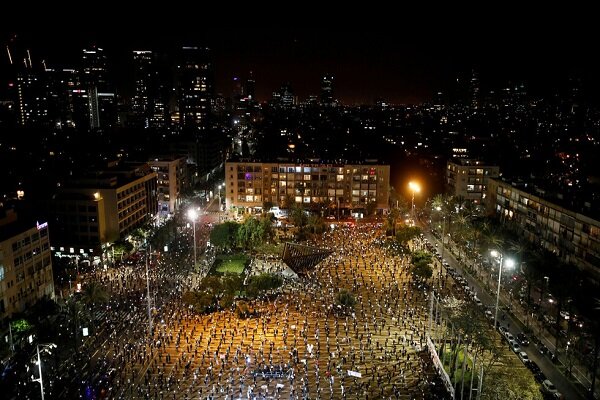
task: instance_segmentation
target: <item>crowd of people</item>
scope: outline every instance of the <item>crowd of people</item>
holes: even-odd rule
[[[377,224],[362,224],[355,227],[337,227],[312,240],[310,244],[333,250],[333,254],[305,276],[285,280],[279,295],[250,300],[249,305],[254,311],[251,317],[241,318],[232,309],[200,314],[182,303],[182,293],[198,288],[204,275],[180,264],[191,264],[188,254],[177,257],[162,256],[160,261],[151,262],[150,275],[152,304],[151,325],[148,318],[146,291],[146,271],[141,265],[98,272],[88,278],[98,280],[111,294],[112,301],[102,314],[95,335],[80,351],[90,357],[74,358],[66,367],[65,379],[78,379],[78,393],[82,398],[166,399],[444,399],[442,386],[425,349],[428,307],[428,291],[413,284],[409,271],[409,257],[395,254],[379,245],[383,230]],[[253,262],[256,271],[281,273],[283,267],[279,261],[265,259]],[[355,297],[356,302],[351,310],[338,304],[337,295],[342,288]],[[200,234],[197,240],[206,242],[207,238]]]

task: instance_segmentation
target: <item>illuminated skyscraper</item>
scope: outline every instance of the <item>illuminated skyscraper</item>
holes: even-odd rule
[[[107,59],[103,49],[94,47],[90,50],[84,49],[83,52],[81,78],[82,89],[86,91],[88,103],[89,125],[91,129],[103,128],[112,126],[116,121],[116,105],[115,94],[111,84],[108,79],[107,66]]]
[[[211,102],[213,98],[213,89],[212,66],[209,49],[200,47],[183,47],[182,49],[180,62],[178,66],[179,90],[179,115],[181,127],[185,129],[192,128],[198,128],[203,130],[208,127],[208,119],[211,109]]]
[[[321,104],[327,106],[332,106],[334,101],[333,96],[333,75],[327,74],[322,78],[321,87]]]
[[[18,99],[19,121],[20,125],[25,126],[39,126],[48,122],[48,106],[46,90],[46,85],[44,84],[42,76],[31,68],[25,68],[17,74],[17,87]]]
[[[479,78],[477,72],[473,69],[469,87],[470,95],[471,107],[474,111],[480,108],[480,91]]]
[[[133,51],[134,66],[135,94],[133,100],[133,110],[136,124],[145,128],[160,128],[165,127],[167,119],[167,111],[166,102],[164,94],[164,87],[161,82],[156,55],[151,51]]]

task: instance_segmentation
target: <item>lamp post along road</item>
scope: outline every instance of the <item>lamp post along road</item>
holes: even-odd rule
[[[151,312],[151,303],[150,290],[149,271],[149,267],[148,267],[150,255],[151,255],[151,245],[148,246],[148,251],[146,259],[146,270],[147,292],[147,307],[149,326],[149,335],[151,336],[152,334],[153,324]]]
[[[198,216],[196,210],[192,209],[191,208],[188,212],[188,217],[192,220],[193,226],[193,243],[194,263],[194,270],[195,270],[197,262],[196,238],[196,234],[195,223]]]
[[[41,399],[44,400],[44,394],[43,381],[41,365],[41,360],[40,356],[39,343],[36,347],[37,353],[38,368],[39,374],[39,379],[38,381],[40,385],[41,395]]]
[[[413,226],[415,225],[415,211],[414,200],[415,192],[419,193],[421,189],[418,183],[414,182],[410,181],[412,182],[409,182],[409,188],[411,189],[412,193],[412,197],[411,208],[412,212]]]
[[[503,264],[503,254],[492,249],[491,255],[495,257],[499,257],[499,268],[498,281],[496,301],[495,309],[494,328],[497,329],[498,321],[497,322],[498,314],[499,298],[500,292],[501,280]],[[512,268],[514,264],[513,260],[507,258],[506,263],[506,268]]]
[[[40,352],[40,346],[48,352],[52,349],[56,347],[56,344],[52,343],[47,343],[49,344],[37,344],[36,346],[37,358],[39,377],[38,379],[31,379],[34,381],[40,383],[41,399],[44,400],[45,396],[44,394],[43,381],[42,370]]]

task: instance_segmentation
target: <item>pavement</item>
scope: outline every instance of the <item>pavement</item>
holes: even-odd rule
[[[579,399],[584,400],[586,398],[570,380],[557,367],[549,358],[539,352],[533,341],[530,345],[522,348],[528,355],[531,360],[535,362],[550,381],[552,381],[560,393],[562,393],[565,399]],[[455,254],[459,254],[454,243],[446,243],[444,250],[444,260],[448,262],[450,266],[456,269],[467,281],[470,287],[474,288],[478,296],[486,308],[491,307],[492,314],[494,313],[496,299],[495,290],[491,293],[487,291],[482,283],[469,273],[462,263],[457,260]],[[519,314],[511,312],[507,313],[502,311],[508,302],[501,294],[501,300],[499,306],[498,317],[499,319],[498,326],[505,326],[515,337],[517,333],[523,332],[526,320],[524,313]],[[537,337],[549,348],[553,350],[555,341],[548,332]],[[437,244],[441,250],[442,242],[434,236],[431,232],[426,232],[425,236],[432,243]],[[589,385],[589,380],[584,376],[578,377]],[[573,368],[574,375],[582,375],[582,372]],[[505,315],[504,319],[500,318]],[[511,311],[515,311],[514,307]]]

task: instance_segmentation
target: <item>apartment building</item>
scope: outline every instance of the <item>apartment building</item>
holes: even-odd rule
[[[584,214],[559,204],[561,198],[550,199],[548,193],[534,186],[507,182],[499,179],[490,179],[489,184],[490,196],[488,204],[488,210],[500,216],[502,221],[512,221],[520,228],[523,235],[528,241],[558,255],[566,262],[572,263],[582,269],[590,272],[600,281],[600,221],[590,216],[593,212],[589,206]]]
[[[54,289],[48,222],[37,222],[29,223],[18,219],[15,211],[0,209],[0,321],[9,318],[15,313],[22,312],[44,297],[54,298]]]
[[[499,167],[488,165],[482,161],[470,159],[459,158],[451,160],[447,162],[446,177],[446,184],[449,194],[455,197],[470,201],[476,204],[483,204],[487,195],[488,178],[497,178],[499,175]]]
[[[71,254],[90,255],[86,253],[99,253],[102,245],[124,238],[133,231],[155,217],[158,211],[157,190],[157,173],[153,171],[147,163],[122,165],[112,164],[106,169],[73,179],[60,189],[54,197],[51,205],[52,223],[56,228],[54,234],[55,250]]]
[[[173,214],[178,207],[181,201],[180,197],[181,191],[185,189],[188,185],[186,167],[187,166],[185,157],[161,157],[152,159],[148,163],[153,171],[157,173],[157,191],[158,213],[163,216]]]
[[[256,162],[230,161],[225,164],[226,208],[237,207],[245,208],[262,207],[264,202],[271,202],[275,205],[284,206],[289,201],[311,208],[327,203],[336,205],[338,201],[341,208],[350,208],[365,207],[369,203],[375,203],[378,210],[388,209],[390,166],[372,163],[356,164],[339,164],[315,162],[304,163],[284,162]]]

